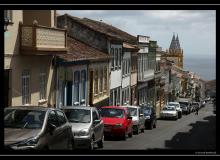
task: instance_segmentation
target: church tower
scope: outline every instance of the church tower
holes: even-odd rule
[[[183,49],[181,49],[181,48],[178,35],[178,33],[176,37],[175,38],[175,34],[173,34],[173,35],[169,49],[168,51],[167,49],[167,53],[166,55],[167,59],[173,61],[175,65],[181,68],[183,68]]]

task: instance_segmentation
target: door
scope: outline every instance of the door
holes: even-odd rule
[[[48,145],[49,149],[59,149],[60,143],[59,145],[60,141],[60,140],[58,132],[59,123],[58,120],[56,113],[53,111],[51,111],[48,116],[47,131],[47,137]],[[55,127],[53,131],[53,132],[50,133],[49,131],[50,129],[49,124],[53,124]]]
[[[5,69],[4,72],[4,107],[12,106],[11,105],[11,69]]]
[[[68,125],[67,120],[63,112],[59,111],[56,111],[58,119],[59,126],[57,128],[57,136],[59,136],[60,142],[59,147],[58,145],[59,149],[70,149],[72,140],[72,131],[70,126]]]
[[[127,118],[131,116],[129,112],[127,112],[125,117],[127,122],[127,126],[128,130],[127,128],[127,134],[131,132],[132,132],[132,127],[133,127],[132,123],[132,119],[129,119]]]
[[[67,106],[72,106],[72,88],[73,82],[71,81],[67,81],[67,98],[66,96],[67,100]]]
[[[90,70],[90,78],[89,76],[90,80],[90,84],[89,95],[89,105],[92,106],[93,106],[93,86],[94,88],[93,83],[93,72],[94,71]]]
[[[95,137],[95,141],[100,139],[102,136],[102,132],[103,128],[102,130],[101,120],[99,123],[94,123],[96,124],[93,123],[93,127]],[[93,118],[93,122],[95,121],[96,120],[100,120],[100,118],[97,111],[93,110],[92,114]]]
[[[144,127],[145,120],[144,117],[143,113],[141,109],[142,108],[138,108],[139,120],[140,125],[140,129],[143,129]],[[142,114],[142,116],[139,115]]]

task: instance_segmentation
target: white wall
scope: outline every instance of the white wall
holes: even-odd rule
[[[121,74],[122,74],[121,70],[114,70],[116,71],[112,71],[111,74],[110,83],[111,81],[110,88],[111,89],[113,89],[121,86],[122,84],[122,78]]]

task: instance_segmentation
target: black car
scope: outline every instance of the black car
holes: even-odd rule
[[[188,114],[192,113],[191,112],[191,108],[189,103],[187,102],[179,102],[180,106],[182,110],[182,113],[187,115]]]
[[[151,129],[156,128],[157,121],[155,109],[153,107],[149,106],[142,106],[142,111],[144,115],[145,121],[145,129]]]

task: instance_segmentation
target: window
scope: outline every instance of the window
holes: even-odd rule
[[[62,112],[58,111],[56,111],[58,118],[59,126],[60,126],[66,123],[67,122],[66,118]]]
[[[117,98],[117,89],[114,89],[114,93],[113,100],[114,98],[113,105],[117,105],[117,100],[116,102]]]
[[[93,114],[93,121],[96,120],[98,120],[99,119],[97,114],[94,110],[92,114]]]
[[[103,90],[103,68],[101,68],[100,71],[100,79],[99,86],[99,90],[102,94]]]
[[[113,105],[113,91],[111,89],[110,94],[110,105]]]
[[[12,22],[12,10],[4,10],[4,18],[5,20],[9,20],[9,22]]]
[[[117,98],[117,105],[120,105],[120,88],[118,88],[117,91],[117,96],[116,94]]]
[[[85,103],[86,89],[86,70],[82,70],[81,73],[81,81],[82,85],[81,90],[81,105],[83,103],[84,104]]]
[[[121,67],[121,63],[122,53],[122,48],[119,48],[119,67]]]
[[[111,54],[112,58],[111,63],[111,69],[114,69],[115,64],[114,63],[114,48],[111,48]]]
[[[28,70],[24,70],[22,73],[22,102],[23,106],[25,104],[30,104],[30,71]]]
[[[79,86],[80,76],[80,72],[79,71],[75,71],[74,74],[74,102],[77,106],[79,102]]]
[[[103,80],[104,86],[104,91],[107,91],[107,86],[108,84],[107,75],[108,77],[107,73],[108,75],[107,68],[108,67],[104,67],[104,82]]]
[[[49,114],[48,119],[48,123],[50,123],[56,126],[57,128],[59,125],[59,123],[56,115],[54,111],[51,111]]]
[[[98,93],[98,69],[95,70],[94,83],[95,83],[94,88],[94,92],[96,96]]]
[[[43,66],[40,70],[40,93],[39,98],[40,100],[45,99],[46,99],[46,71],[44,67]]]
[[[118,60],[119,62],[118,57],[118,48],[115,48],[115,67],[118,67]]]

